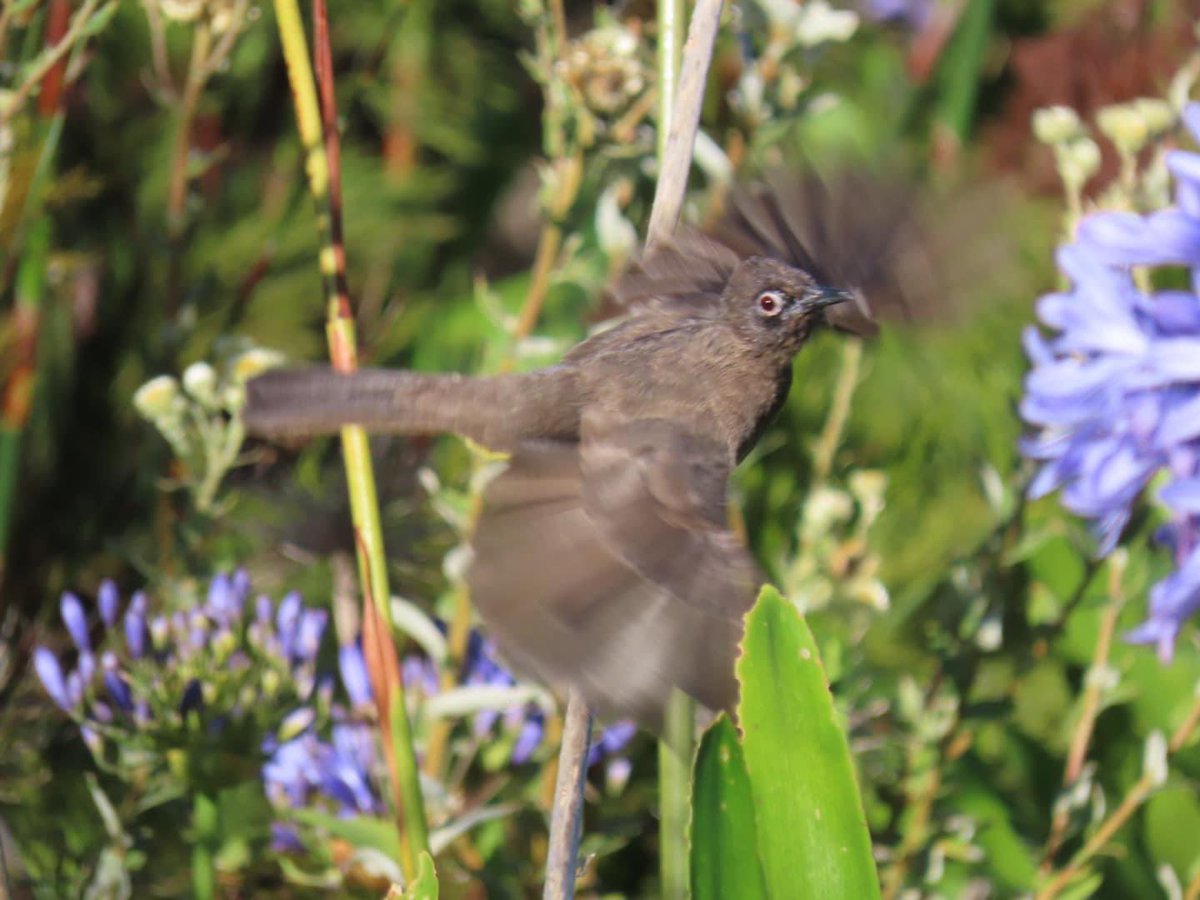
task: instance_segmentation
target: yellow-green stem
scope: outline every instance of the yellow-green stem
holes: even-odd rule
[[[317,221],[321,247],[319,261],[328,310],[327,334],[332,359],[337,367],[351,369],[357,365],[354,321],[345,314],[338,289],[340,251],[334,242],[334,218],[338,213],[331,192],[331,173],[325,148],[317,90],[297,0],[275,0],[278,26],[295,104],[299,132],[305,152],[310,191],[317,206]],[[392,640],[387,572],[374,476],[366,431],[352,426],[341,433],[363,594],[383,625],[383,640]],[[399,672],[373,673],[372,683],[377,692],[385,685],[396,685],[395,693],[379,700],[384,704],[382,719],[391,729],[384,742],[400,808],[396,810],[404,872],[407,878],[416,878],[416,860],[429,849],[423,799],[421,795],[417,764]],[[376,653],[375,664],[385,657]]]
[[[691,772],[695,749],[695,701],[682,691],[674,690],[667,706],[663,735],[659,742],[658,756],[659,770],[659,807],[660,896],[667,900],[686,900],[690,895],[689,835],[691,806]]]

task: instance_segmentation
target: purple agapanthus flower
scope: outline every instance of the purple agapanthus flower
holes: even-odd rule
[[[338,652],[338,667],[349,704],[332,706],[333,724],[328,741],[322,738],[303,707],[290,714],[274,736],[263,744],[268,758],[262,769],[263,786],[270,802],[279,810],[325,805],[342,817],[382,814],[385,808],[381,777],[386,767],[376,744],[374,727],[367,723],[372,710],[372,691],[360,640],[341,645]],[[498,726],[513,741],[508,761],[516,767],[529,761],[544,740],[545,714],[535,703],[519,703],[505,709],[485,710],[474,715],[473,729],[477,737],[484,737]],[[497,658],[493,644],[479,633],[472,631],[459,682],[463,686],[512,687],[518,682]],[[588,765],[607,762],[610,784],[622,784],[628,776],[629,762],[618,755],[637,730],[631,722],[620,722],[602,732],[589,750]],[[411,654],[402,661],[403,682],[408,696],[433,697],[442,691],[437,666],[425,655]],[[275,824],[273,846],[283,851],[297,849],[300,835],[287,823]]]
[[[865,18],[877,22],[902,25],[915,31],[921,30],[932,14],[936,0],[857,0],[854,6]]]
[[[170,744],[172,730],[201,720],[210,734],[218,736],[228,723],[261,715],[263,701],[283,696],[324,707],[314,692],[317,656],[328,613],[304,607],[299,595],[290,595],[281,605],[279,621],[290,630],[287,653],[269,615],[266,623],[243,621],[251,584],[244,570],[212,578],[203,600],[192,609],[149,617],[149,598],[142,592],[133,593],[122,615],[120,597],[115,585],[106,581],[97,593],[97,609],[104,628],[97,630],[95,648],[83,602],[74,594],[65,592],[60,601],[61,618],[77,651],[74,669],[64,674],[62,663],[48,647],[35,648],[34,669],[54,703],[77,719],[89,747],[98,748],[104,734],[118,741],[151,731]],[[311,720],[314,709],[304,706],[298,714],[304,720],[288,722],[294,733],[303,730]],[[221,702],[205,703],[209,687]],[[251,661],[250,649],[256,647],[257,663]]]
[[[1024,339],[1032,363],[1021,408],[1023,418],[1038,431],[1023,443],[1022,452],[1042,465],[1029,491],[1035,497],[1060,489],[1063,506],[1095,523],[1101,556],[1113,551],[1144,487],[1161,475],[1163,484],[1157,496],[1170,512],[1171,522],[1156,535],[1173,553],[1177,569],[1150,590],[1148,620],[1127,636],[1132,642],[1154,644],[1164,662],[1170,659],[1181,626],[1200,606],[1200,199],[1200,154],[1175,150],[1165,156],[1176,185],[1175,205],[1146,215],[1118,212],[1098,212],[1081,221],[1075,241],[1059,250],[1059,268],[1071,279],[1071,289],[1040,298],[1038,318],[1057,333],[1047,338],[1031,327]],[[1177,265],[1191,269],[1192,289],[1146,292],[1135,278],[1131,267]],[[1191,104],[1183,115],[1190,132],[1200,141],[1200,104]]]

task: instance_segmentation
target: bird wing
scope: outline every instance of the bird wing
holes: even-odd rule
[[[504,655],[514,666],[559,687],[575,685],[601,713],[633,717],[654,731],[660,728],[663,709],[673,687],[679,687],[713,709],[732,709],[737,697],[734,667],[744,614],[751,604],[759,577],[750,556],[724,524],[728,449],[673,421],[587,414],[581,443],[529,442],[516,450],[506,471],[489,485],[474,542],[475,556],[468,578],[475,603]]]

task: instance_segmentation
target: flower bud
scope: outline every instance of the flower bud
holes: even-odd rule
[[[171,627],[170,620],[164,615],[158,615],[151,620],[149,626],[150,636],[154,647],[158,649],[162,649],[166,647],[169,641],[171,633]]]
[[[72,709],[79,709],[83,703],[86,686],[81,675],[78,671],[73,671],[67,676],[66,683],[68,701]]]
[[[1111,105],[1100,109],[1096,115],[1097,126],[1113,143],[1122,154],[1135,155],[1145,146],[1150,134],[1147,122],[1134,103],[1124,103]]]
[[[321,640],[328,617],[328,613],[324,610],[306,610],[302,616],[297,633],[296,644],[294,650],[296,656],[303,663],[315,663]]]
[[[95,658],[90,651],[84,651],[79,654],[77,662],[77,670],[85,685],[90,684],[95,674]]]
[[[287,594],[280,602],[276,617],[276,628],[279,636],[281,651],[284,659],[290,662],[296,653],[296,643],[300,620],[302,613],[302,600],[300,594],[294,591]]]
[[[1176,123],[1177,115],[1169,102],[1156,98],[1140,98],[1132,102],[1152,136],[1159,135],[1167,131]]]
[[[542,739],[544,729],[540,714],[526,718],[521,726],[521,729],[513,746],[510,759],[513,765],[521,765],[530,760],[540,743]]]
[[[1159,787],[1166,783],[1168,775],[1168,744],[1166,738],[1160,730],[1153,730],[1145,741],[1143,764],[1143,772],[1153,786]]]
[[[232,656],[238,645],[238,641],[235,635],[226,627],[221,627],[215,633],[210,642],[210,648],[216,664],[224,664],[230,662]]]
[[[146,615],[147,602],[145,594],[139,591],[134,594],[131,600],[124,619],[124,628],[127,651],[132,659],[140,659],[145,655],[147,634]]]
[[[282,743],[289,741],[306,731],[315,721],[315,713],[312,708],[305,706],[296,709],[285,717],[278,730],[278,740]]]
[[[166,20],[185,24],[196,21],[205,7],[205,0],[157,0],[159,9],[162,15]]]
[[[187,684],[182,695],[179,708],[180,715],[186,720],[190,712],[200,713],[204,707],[204,700],[201,682],[194,677]]]
[[[56,704],[65,711],[70,711],[74,705],[71,701],[60,663],[55,655],[47,647],[39,646],[34,650],[33,659],[35,671],[47,693]]]
[[[164,375],[156,377],[142,385],[134,394],[133,405],[144,418],[155,423],[166,421],[176,422],[182,418],[185,402],[180,392],[179,384],[174,377]]]
[[[211,579],[206,599],[205,610],[215,621],[225,623],[233,620],[240,611],[234,592],[232,580],[228,574],[219,573]]]
[[[70,592],[64,592],[60,601],[60,610],[63,621],[76,647],[81,651],[86,651],[90,649],[90,642],[86,616],[81,603],[77,596]]]
[[[824,0],[810,0],[799,9],[795,29],[795,37],[800,46],[809,48],[830,42],[843,42],[849,40],[858,28],[859,18],[855,12],[848,10],[835,10]]]
[[[263,693],[266,698],[272,698],[277,695],[281,686],[281,680],[279,674],[273,669],[268,669],[264,674],[262,678],[262,685]]]
[[[340,646],[338,654],[338,662],[342,683],[352,704],[357,707],[372,704],[372,694],[369,676],[364,657],[358,643],[356,642]]]
[[[1084,137],[1073,141],[1063,147],[1058,155],[1058,165],[1061,176],[1066,184],[1076,190],[1078,189],[1100,169],[1101,155],[1099,147],[1092,139]]]
[[[187,367],[182,376],[182,381],[184,388],[191,397],[207,408],[214,409],[219,405],[216,398],[217,375],[212,366],[205,362],[197,362]]]
[[[101,619],[109,629],[115,626],[119,610],[119,594],[115,584],[111,579],[105,579],[99,588],[97,600]]]
[[[103,678],[110,697],[119,709],[126,713],[133,712],[133,697],[128,683],[120,673],[116,656],[110,651],[103,653],[102,660]]]
[[[1032,117],[1032,126],[1034,134],[1038,140],[1045,144],[1054,145],[1064,144],[1085,136],[1085,131],[1083,125],[1074,109],[1066,106],[1056,105],[1035,110]]]

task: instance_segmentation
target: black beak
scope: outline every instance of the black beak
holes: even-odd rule
[[[813,311],[854,299],[853,292],[843,289],[825,286],[814,286],[806,295],[802,303],[803,308],[807,311]]]

